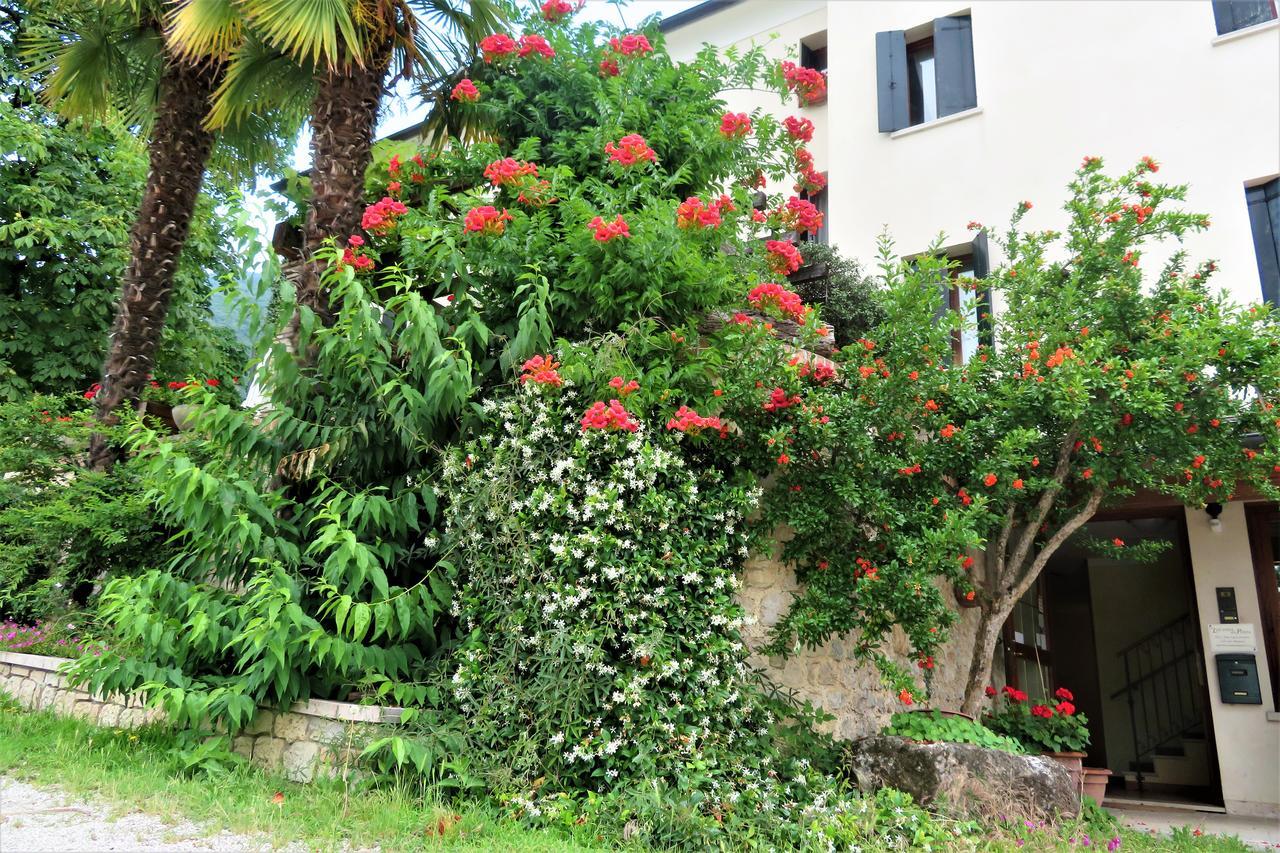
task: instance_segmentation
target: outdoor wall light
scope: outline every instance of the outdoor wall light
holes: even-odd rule
[[[1215,502],[1211,502],[1205,506],[1205,511],[1209,518],[1209,527],[1213,532],[1218,533],[1223,529],[1223,524],[1220,517],[1223,510],[1222,504]]]

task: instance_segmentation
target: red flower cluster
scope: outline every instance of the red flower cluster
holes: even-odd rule
[[[1025,692],[1011,686],[1007,685],[1003,689],[1004,694],[1012,701],[1017,702],[1022,702],[1027,700],[1028,696]]]
[[[653,52],[653,48],[645,36],[638,34],[629,34],[620,38],[614,37],[609,40],[610,48],[616,53],[627,56],[641,55]]]
[[[1044,705],[1037,704],[1031,707],[1030,712],[1032,715],[1046,719],[1052,718],[1054,714],[1054,710]]]
[[[1154,213],[1154,208],[1151,206],[1145,206],[1136,204],[1124,205],[1123,209],[1127,211],[1131,211],[1135,216],[1137,223],[1141,224]]]
[[[514,220],[506,209],[499,211],[494,206],[486,205],[474,208],[467,213],[464,222],[464,233],[476,232],[491,236],[501,235],[505,230],[505,223]]]
[[[1140,171],[1159,172],[1159,164],[1154,159],[1149,156],[1143,156],[1140,161]]]
[[[827,177],[822,173],[817,171],[811,164],[800,170],[799,178],[794,187],[795,191],[813,194],[821,191],[827,184]]]
[[[797,248],[790,241],[770,240],[765,243],[767,255],[766,262],[771,271],[780,276],[785,276],[798,270],[803,263],[803,258]]]
[[[837,370],[834,364],[824,359],[819,359],[816,365],[811,366],[808,362],[792,360],[792,364],[798,364],[798,375],[802,378],[809,377],[817,384],[824,385],[837,378]],[[829,419],[824,417],[820,421],[824,423]]]
[[[676,216],[678,228],[687,229],[696,227],[705,228],[714,228],[722,224],[721,212],[725,210],[731,211],[735,210],[732,200],[728,196],[722,195],[720,199],[707,204],[697,197],[689,197],[677,207]]]
[[[624,380],[622,376],[615,376],[610,380],[609,385],[619,392],[621,396],[625,396],[639,389],[639,383],[635,380],[628,381]]]
[[[557,372],[560,365],[549,355],[536,355],[527,360],[522,366],[522,374],[519,381],[523,384],[531,382],[536,384],[554,387],[560,387],[564,382]]]
[[[507,34],[493,34],[482,39],[479,45],[483,54],[485,63],[491,63],[494,59],[509,56],[516,53],[519,48],[518,43]]]
[[[523,184],[526,177],[538,175],[538,168],[534,163],[518,161],[510,157],[491,162],[484,170],[484,177],[488,178],[494,186],[501,186],[505,185],[516,186]]]
[[[783,314],[797,321],[803,323],[810,309],[802,303],[799,295],[775,283],[761,283],[751,290],[748,296],[748,302],[758,308],[774,307]]]
[[[1059,703],[1055,706],[1055,710],[1060,714],[1066,716],[1070,716],[1074,714],[1077,708],[1070,702],[1064,701]]]
[[[565,0],[548,0],[540,6],[542,17],[549,22],[556,22],[574,13],[583,7],[585,0],[579,0],[575,3]]]
[[[368,232],[378,234],[386,234],[395,227],[396,223],[395,217],[407,213],[408,209],[404,204],[388,196],[377,202],[367,207],[362,216],[361,227]]]
[[[624,431],[635,432],[639,425],[618,399],[613,399],[607,405],[603,402],[597,402],[590,407],[581,420],[582,430],[597,429],[609,431]]]
[[[348,239],[348,245],[343,251],[342,255],[337,264],[337,268],[340,270],[349,265],[353,267],[358,271],[369,271],[373,269],[374,264],[372,259],[362,253],[361,249],[366,242],[359,235],[351,235]]]
[[[803,399],[798,395],[788,395],[785,390],[780,387],[775,387],[770,394],[769,398],[762,406],[763,410],[769,412],[776,412],[800,404]]]
[[[780,66],[789,91],[795,92],[804,106],[818,103],[825,99],[827,92],[827,83],[825,75],[816,69],[801,67],[790,61],[784,61]]]
[[[555,57],[554,50],[543,36],[535,34],[526,34],[521,36],[519,43],[518,58],[524,58],[534,53],[548,59]]]
[[[720,129],[720,133],[727,138],[744,137],[750,133],[752,124],[748,114],[727,112],[722,118]]]
[[[1051,368],[1058,367],[1066,361],[1075,358],[1076,354],[1072,348],[1067,346],[1059,346],[1051,356],[1045,362],[1046,367]]]
[[[619,139],[617,144],[610,142],[605,145],[604,150],[609,155],[611,160],[616,162],[625,167],[630,167],[645,161],[656,163],[656,154],[647,144],[644,138],[637,134],[629,134]]]
[[[704,429],[712,429],[720,431],[725,435],[723,425],[718,417],[702,417],[695,410],[682,405],[678,410],[673,418],[669,419],[666,425],[667,430],[673,430],[695,435],[699,434]]]
[[[480,95],[479,91],[472,81],[468,78],[464,78],[454,87],[450,96],[452,100],[458,101],[464,103],[474,103],[478,101]]]
[[[792,116],[785,119],[783,123],[784,127],[790,136],[797,141],[806,143],[812,141],[815,129],[813,122],[807,118],[800,118]]]
[[[95,383],[83,394],[83,398],[87,400],[94,400],[101,390],[101,383]]]
[[[802,233],[819,230],[823,223],[824,218],[822,213],[810,202],[793,195],[777,213],[786,229]]]
[[[1059,687],[1054,694],[1055,697],[1061,700],[1068,701],[1074,701],[1073,693],[1068,689],[1064,687]]]
[[[600,61],[598,68],[600,76],[607,77],[614,77],[620,75],[620,68],[616,60],[610,57],[606,57]]]
[[[594,240],[601,242],[608,242],[619,237],[631,237],[628,225],[620,213],[612,222],[606,222],[601,216],[597,216],[589,222],[587,227],[594,229]]]

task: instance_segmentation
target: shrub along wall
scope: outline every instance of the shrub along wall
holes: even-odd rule
[[[293,781],[307,782],[317,776],[347,775],[356,765],[356,757],[380,725],[395,723],[401,717],[399,708],[320,700],[297,702],[287,713],[260,709],[253,721],[233,741],[233,751],[268,771],[278,771]],[[146,708],[137,696],[97,696],[69,687],[57,669],[67,658],[0,651],[0,689],[29,709],[50,710],[60,715],[75,716],[105,727],[131,728],[162,720],[161,711]]]

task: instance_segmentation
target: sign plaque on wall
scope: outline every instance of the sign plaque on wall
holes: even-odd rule
[[[1254,652],[1257,648],[1254,628],[1253,624],[1209,624],[1209,639],[1212,652],[1217,653],[1240,652]]]

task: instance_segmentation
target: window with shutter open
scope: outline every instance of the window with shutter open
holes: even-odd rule
[[[896,30],[876,33],[878,108],[878,124],[880,132],[889,132],[920,124],[977,107],[971,17],[963,15],[935,19],[930,32],[908,41],[906,31]]]
[[[1263,300],[1280,308],[1280,177],[1256,186],[1246,188],[1246,197],[1262,292]]]
[[[1277,19],[1277,5],[1275,0],[1212,0],[1212,4],[1217,32],[1222,35],[1272,20]]]

